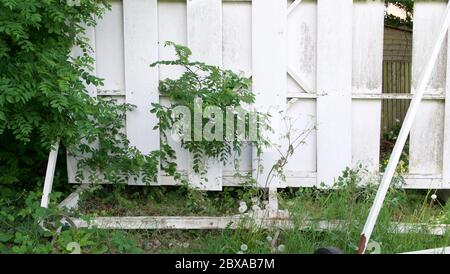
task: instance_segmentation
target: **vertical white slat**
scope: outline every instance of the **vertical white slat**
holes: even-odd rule
[[[445,103],[444,116],[444,124],[443,155],[442,178],[442,184],[446,184],[450,183],[450,58],[447,58],[446,77]],[[450,45],[450,35],[447,35],[447,45]],[[447,56],[449,56],[450,47],[447,47]]]
[[[204,62],[211,65],[222,66],[222,0],[189,0],[187,3],[187,40],[189,48],[192,50],[192,60]],[[223,164],[214,159],[205,159],[205,165],[206,175],[200,175],[195,173],[191,167],[188,171],[190,183],[193,187],[205,190],[222,190]]]
[[[251,76],[252,60],[252,42],[251,38],[252,28],[252,2],[223,2],[222,6],[223,14],[223,65],[224,69],[229,69],[246,77]],[[224,168],[224,174],[236,174],[236,163],[240,173],[251,171],[252,153],[251,145],[243,144],[241,156],[234,156]]]
[[[111,6],[111,10],[105,13],[102,18],[98,22],[96,28],[96,52],[97,72],[97,76],[104,79],[104,86],[100,87],[100,89],[110,91],[122,91],[125,89],[124,76],[124,59],[123,14],[123,10],[122,1],[115,0],[110,2]]]
[[[417,116],[413,124],[410,135],[410,157],[409,161],[410,165],[409,172],[413,174],[441,174],[443,157],[444,105],[443,101],[436,101],[426,100],[421,103]],[[446,6],[445,2],[417,2],[414,6],[413,49],[412,82],[412,94],[417,88],[419,79],[423,72],[431,54],[433,47],[435,41],[442,24]],[[425,92],[427,94],[443,94],[445,89],[446,65],[446,43],[444,43],[433,71],[432,75]]]
[[[303,1],[288,14],[287,25],[288,23],[288,67],[301,77],[301,79],[305,86],[313,93],[316,89],[316,48],[317,26],[317,5],[316,1]],[[301,87],[293,78],[293,76],[288,74],[288,83],[287,90],[288,94],[300,92],[305,92],[305,87]]]
[[[378,94],[382,93],[382,72],[383,50],[384,14],[384,2],[380,0],[376,1],[354,2],[353,19],[353,76],[352,85],[353,93]],[[373,174],[378,173],[380,146],[381,108],[381,101],[371,100],[353,100],[352,105],[352,166],[355,168],[361,164],[369,170]]]
[[[158,1],[158,26],[159,32],[158,36],[159,42],[159,60],[175,60],[176,56],[175,51],[172,47],[163,46],[167,40],[182,45],[187,45],[187,11],[186,2],[170,1]],[[177,167],[180,172],[186,172],[189,166],[188,164],[190,160],[191,156],[182,149],[179,141],[174,140],[169,136],[167,143],[173,148],[176,154],[176,161]],[[159,66],[159,79],[163,80],[168,78],[173,79],[178,79],[185,71],[182,67],[174,66]],[[166,106],[170,105],[169,99],[161,96],[161,104]]]
[[[97,54],[96,45],[96,27],[86,27],[86,36],[89,40],[89,45],[91,48],[91,52],[88,54],[95,60],[93,65],[93,69],[90,73],[97,76],[97,71],[96,52]],[[83,157],[79,155],[71,155],[67,152],[67,165],[68,179],[69,183],[76,183],[77,163],[78,162],[77,157]],[[86,86],[86,90],[87,90],[90,96],[95,97],[97,96],[97,89],[98,88],[91,84]],[[82,56],[83,54],[82,50],[78,47],[74,47],[71,52],[71,56],[74,57]]]
[[[290,5],[291,9],[287,19],[288,61],[288,68],[292,70],[300,76],[312,93],[316,93],[316,64],[317,20],[317,5],[316,1],[302,1]],[[302,145],[296,150],[289,160],[285,168],[285,172],[287,176],[293,178],[292,182],[299,186],[303,183],[298,177],[304,174],[308,174],[315,177],[317,168],[316,161],[316,131],[312,130],[309,134]],[[314,127],[316,123],[316,103],[315,99],[298,99],[295,103],[288,107],[287,114],[295,129],[292,135],[299,136],[304,130],[308,130]],[[288,96],[306,92],[288,73],[287,90]],[[282,139],[283,147],[283,151],[286,151],[287,141]]]
[[[274,134],[268,134],[269,138],[274,145],[280,145],[281,120],[281,116],[286,107],[287,60],[287,1],[271,0],[256,0],[252,2],[252,57],[253,89],[256,95],[256,108],[261,111],[271,113],[270,124],[274,130]],[[263,151],[261,159],[264,168],[262,174],[258,174],[256,153],[253,154],[253,165],[254,176],[259,186],[263,187],[276,188],[280,185],[280,181],[278,177],[267,185],[266,179],[271,168],[281,157],[274,148],[268,148]]]
[[[158,60],[158,38],[157,15],[157,0],[123,0],[124,27],[125,82],[126,92],[126,102],[135,105],[135,109],[127,114],[127,135],[130,143],[142,152],[146,154],[154,150],[158,150],[160,137],[159,130],[152,129],[158,122],[156,116],[150,113],[151,103],[155,102],[159,102],[158,81],[158,70],[155,68],[150,68],[150,64]]]
[[[352,58],[352,28],[353,6],[352,0],[318,0],[317,53],[317,91],[319,95],[317,103],[317,184],[324,183],[329,186],[333,184],[335,178],[347,167],[351,167],[351,120]]]
[[[251,75],[252,60],[251,55],[252,46],[251,35],[252,22],[251,9],[251,2],[223,2],[223,66],[225,69],[229,69],[237,73],[241,73],[247,77]]]

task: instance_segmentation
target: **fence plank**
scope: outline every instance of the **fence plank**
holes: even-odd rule
[[[77,165],[78,161],[83,155],[72,155],[67,152],[67,161],[68,183],[75,183],[76,181]],[[96,60],[96,29],[93,27],[86,27],[86,36],[89,40],[89,45],[91,48],[90,56]],[[95,97],[97,96],[97,90],[95,86],[91,84],[86,86],[87,92],[88,90],[90,96]],[[79,47],[74,47],[71,52],[71,56],[74,57],[82,56],[83,53]],[[95,60],[93,66],[93,71],[89,72],[97,76],[97,63]],[[98,144],[93,144],[96,145]]]
[[[421,104],[410,134],[410,173],[431,174],[440,174],[442,171],[443,129],[444,103],[436,101],[424,101]],[[433,44],[441,27],[446,4],[442,2],[415,2],[413,37],[413,70],[412,93],[414,93],[423,70],[431,54]],[[445,87],[446,59],[446,44],[444,43],[431,77],[427,87],[427,93],[436,94],[443,94]]]
[[[126,124],[127,134],[130,144],[138,148],[141,152],[146,154],[160,148],[160,131],[153,129],[158,121],[157,117],[149,112],[152,102],[159,102],[158,81],[158,70],[155,68],[150,68],[149,65],[158,60],[158,37],[157,14],[157,0],[124,0],[123,5],[124,27],[124,42],[126,102],[137,106],[134,110],[127,113],[126,118]]]
[[[218,66],[222,66],[222,0],[191,0],[187,2],[187,39],[188,45],[193,52],[192,56],[193,60],[199,61]],[[191,166],[188,170],[188,174],[191,185],[198,188],[206,190],[222,190],[223,165],[216,160],[210,159],[205,159],[205,165],[206,175],[195,174]]]
[[[176,58],[175,50],[171,47],[165,47],[164,44],[167,41],[171,41],[183,45],[187,45],[187,30],[186,26],[187,18],[187,6],[186,2],[162,1],[158,1],[158,25],[159,33],[158,37],[159,41],[159,56],[160,60],[175,60]],[[191,157],[191,156],[182,149],[180,142],[172,139],[169,133],[168,144],[176,151],[176,161],[178,169],[183,172],[187,171]],[[159,66],[159,79],[163,80],[168,78],[173,79],[178,79],[185,71],[182,67],[170,66]],[[161,104],[166,106],[170,105],[168,98],[162,97],[160,99]]]
[[[286,54],[287,50],[286,36],[287,15],[287,1],[271,0],[256,0],[252,2],[252,51],[253,89],[256,95],[256,108],[261,111],[270,111],[273,116],[271,117],[270,124],[274,130],[274,134],[268,134],[269,139],[275,144],[280,144],[279,138],[281,119],[279,111],[283,111],[286,106],[287,62],[287,58]],[[280,157],[274,148],[268,148],[263,151],[261,159],[261,163],[264,168],[261,174],[258,172],[256,158],[257,160],[256,151],[253,152],[253,175],[259,185],[263,187],[277,188],[280,184],[278,177],[269,183],[266,182],[270,169]]]
[[[252,28],[252,7],[251,2],[223,2],[223,67],[244,75],[249,78],[252,73],[252,42],[251,38]],[[239,170],[239,172],[251,172],[252,154],[252,146],[246,144],[243,148],[240,156],[235,155],[224,168],[224,173],[228,173],[231,172],[236,173],[236,166]]]
[[[382,70],[384,19],[384,4],[380,1],[372,2],[354,2],[353,25],[353,93],[359,93],[380,94],[382,91]],[[370,172],[378,172],[380,147],[381,105],[381,101],[362,100],[360,101],[353,101],[352,106],[353,110],[352,117],[352,159],[353,167],[357,167],[360,163],[367,167]]]
[[[445,103],[444,118],[444,129],[443,158],[442,181],[442,185],[450,183],[450,58],[447,58],[446,81]],[[447,44],[450,45],[450,34],[447,37]],[[449,56],[450,47],[447,47],[447,56]]]
[[[316,95],[316,48],[317,26],[317,3],[314,1],[302,1],[297,4],[291,4],[287,20],[288,60],[288,72],[287,91],[289,95]],[[314,129],[307,137],[304,144],[299,147],[290,158],[285,168],[285,173],[297,172],[301,171],[306,172],[316,172],[317,168],[316,163],[316,133]],[[309,98],[304,98],[298,100],[288,108],[287,115],[291,120],[296,132],[291,135],[298,136],[302,131],[307,130],[316,125],[316,103],[315,99]],[[303,88],[293,79],[296,75],[300,76],[299,82],[304,82]],[[283,150],[286,150],[286,142],[283,142]],[[288,74],[290,69],[293,75]],[[286,182],[283,186],[287,185],[290,182]],[[310,90],[305,91],[305,87]]]
[[[111,1],[111,11],[107,12],[103,16],[98,22],[96,28],[96,45],[97,51],[96,55],[97,67],[97,76],[104,79],[104,86],[102,86],[102,90],[125,90],[124,75],[124,59],[123,36],[123,10],[122,1]]]
[[[318,184],[323,182],[328,185],[332,185],[335,178],[347,167],[351,167],[351,100],[352,78],[352,28],[353,6],[352,0],[335,1],[331,0],[318,0],[317,53],[317,92],[326,94],[317,98],[317,180]]]

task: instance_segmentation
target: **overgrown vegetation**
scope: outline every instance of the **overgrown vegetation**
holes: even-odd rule
[[[191,153],[193,162],[193,170],[197,173],[206,174],[205,163],[206,159],[215,159],[224,164],[229,163],[233,158],[241,155],[243,145],[250,144],[257,149],[259,155],[262,147],[270,144],[258,131],[256,140],[250,140],[249,135],[250,123],[255,122],[256,131],[270,130],[267,120],[268,114],[249,109],[242,115],[236,114],[235,110],[246,105],[252,105],[255,100],[255,96],[251,89],[251,80],[234,72],[200,62],[190,60],[191,52],[189,48],[166,41],[166,46],[172,46],[176,52],[177,60],[164,60],[153,63],[150,67],[161,66],[175,66],[183,68],[184,72],[178,79],[167,79],[160,81],[159,88],[160,94],[168,98],[170,105],[166,106],[159,103],[152,103],[152,112],[160,119],[157,128],[162,132],[162,149],[173,158],[175,157],[173,149],[168,145],[168,135],[173,134],[179,139],[182,147]],[[172,176],[176,169],[175,159],[165,158],[163,165]],[[177,107],[184,107],[187,113],[176,113]],[[205,133],[210,133],[210,139]],[[242,128],[239,127],[242,120]],[[231,128],[231,134],[227,131]],[[254,121],[249,118],[255,117]],[[177,127],[177,123],[182,125]],[[207,127],[210,131],[206,132]]]
[[[354,253],[363,226],[376,192],[376,184],[367,184],[364,168],[357,170],[346,170],[337,181],[333,189],[306,188],[288,189],[279,194],[281,208],[289,211],[294,224],[293,228],[263,230],[240,228],[234,230],[228,229],[216,232],[176,231],[155,231],[135,232],[134,236],[143,241],[137,246],[143,248],[142,252],[159,253],[176,253],[183,252],[206,253],[311,253],[318,247],[329,246],[336,246],[348,253]],[[200,199],[198,196],[186,196],[183,188],[163,187],[154,187],[146,189],[128,189],[103,185],[108,191],[96,190],[83,196],[80,211],[89,216],[158,215],[206,215],[211,216],[230,215],[252,212],[258,208],[265,209],[264,199],[259,199],[254,189],[225,188],[224,192],[203,194]],[[446,246],[450,244],[450,234],[439,236],[428,235],[426,226],[408,234],[393,234],[390,223],[395,222],[437,224],[450,224],[450,207],[439,200],[434,192],[403,190],[392,186],[389,191],[374,232],[372,246],[380,244],[380,253],[394,253]],[[322,220],[340,221],[337,230],[320,230],[317,222]]]
[[[391,128],[382,133],[381,141],[380,158],[381,165],[380,163],[380,169],[383,173],[388,164],[390,155],[396,142],[402,125],[398,123]],[[399,160],[396,170],[398,174],[402,175],[408,173],[409,169],[409,137],[406,142]]]
[[[16,1],[0,0],[0,184],[0,211],[1,251],[7,249],[16,252],[25,252],[42,253],[52,250],[65,251],[55,245],[61,237],[67,237],[71,233],[75,235],[89,234],[73,231],[61,233],[58,237],[48,231],[39,229],[37,221],[58,211],[56,208],[46,210],[40,208],[38,201],[43,180],[48,152],[58,139],[63,147],[76,155],[92,156],[84,161],[80,161],[80,165],[88,166],[96,171],[100,168],[105,176],[113,182],[122,177],[116,174],[135,174],[143,170],[150,173],[157,169],[157,154],[145,155],[128,146],[128,142],[120,132],[124,113],[133,107],[128,105],[119,105],[114,101],[91,97],[86,88],[102,85],[102,80],[90,74],[94,60],[90,55],[91,49],[85,34],[85,28],[94,26],[96,21],[109,7],[107,0],[82,0],[76,5],[68,5],[72,1],[58,0],[37,1],[33,0]],[[65,190],[60,187],[66,180],[67,176],[64,171],[65,150],[60,148],[60,159],[54,185],[54,190]],[[75,46],[81,54],[75,56],[70,53]]]
[[[334,245],[352,254],[375,193],[375,187],[371,185],[361,186],[362,176],[360,171],[346,170],[333,190],[313,188],[288,189],[280,195],[281,206],[290,212],[294,222],[294,228],[281,230],[236,229],[217,232],[179,231],[114,231],[95,229],[76,229],[69,223],[60,222],[67,216],[84,217],[88,222],[90,217],[106,215],[229,215],[264,209],[267,197],[255,188],[227,188],[221,193],[208,193],[188,188],[186,179],[178,172],[173,148],[167,142],[167,135],[163,135],[162,149],[145,155],[130,146],[122,130],[125,113],[132,110],[133,106],[90,96],[85,85],[96,86],[102,85],[102,80],[90,74],[94,60],[90,56],[90,48],[84,33],[85,27],[95,25],[94,18],[99,17],[109,8],[106,0],[82,0],[79,5],[68,5],[64,0],[24,1],[0,0],[0,253],[139,253],[154,252],[163,253],[186,252],[219,253],[310,253],[317,247]],[[172,107],[183,105],[194,111],[195,99],[201,99],[204,107],[217,106],[221,109],[254,103],[254,95],[250,90],[251,80],[227,70],[190,60],[191,51],[183,46],[167,43],[175,48],[178,60],[159,61],[153,65],[181,66],[186,70],[179,78],[160,81],[160,92],[169,98]],[[372,238],[381,244],[383,253],[404,251],[448,245],[450,236],[426,236],[426,230],[399,236],[390,233],[388,223],[394,221],[438,223],[450,223],[450,208],[432,197],[431,193],[409,193],[392,187]],[[105,180],[116,184],[105,186],[97,185],[83,196],[80,212],[68,212],[55,206],[61,197],[67,195],[69,187],[62,187],[67,176],[64,172],[65,149],[61,149],[59,165],[53,195],[48,210],[40,207],[40,192],[48,151],[57,140],[72,154],[80,158],[78,180],[87,179],[94,183]],[[224,141],[182,141],[182,147],[194,153],[194,170],[202,174],[204,158],[215,158],[224,163],[241,150],[242,138],[236,130],[231,139],[222,131],[215,128]],[[187,185],[175,188],[156,187],[139,189],[123,186],[131,178],[142,179],[144,183],[153,183],[159,168]],[[168,135],[180,117],[174,116],[171,108],[158,103],[148,108],[161,119],[156,128]],[[286,153],[280,152],[281,160],[275,167],[275,172],[280,173],[297,146],[302,144],[308,130],[297,136],[286,134],[289,145]],[[340,219],[343,230],[317,232],[315,226],[304,227],[307,220]],[[254,111],[259,117],[257,129],[270,130],[265,114]],[[258,149],[268,144],[263,138],[251,143]],[[73,46],[77,46],[83,54],[69,57]],[[408,8],[411,1],[393,1]],[[201,117],[203,124],[208,124],[214,117]],[[83,168],[91,171],[88,178],[83,178]]]

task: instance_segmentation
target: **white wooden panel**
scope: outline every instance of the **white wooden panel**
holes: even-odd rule
[[[284,111],[286,104],[287,62],[287,2],[276,0],[255,0],[252,4],[252,60],[253,82],[253,89],[256,95],[256,107],[261,111],[269,111],[272,115],[270,123],[274,131],[269,137],[275,145],[280,144],[281,122],[279,111]],[[260,186],[265,187],[278,187],[281,182],[277,179],[273,180],[268,186],[266,183],[266,179],[269,172],[272,167],[280,157],[274,148],[268,148],[262,155],[262,163],[264,169],[262,174],[256,174],[256,162],[253,163],[254,176]],[[253,158],[256,159],[256,152]]]
[[[237,73],[239,73],[247,77],[251,76],[252,62],[252,42],[251,38],[252,28],[252,17],[251,2],[223,2],[222,6],[223,12],[223,65],[224,69],[229,69]],[[224,173],[228,173],[235,172],[236,162],[240,171],[247,172],[251,172],[252,152],[252,147],[247,145],[242,148],[242,153],[240,157],[234,157],[224,168]]]
[[[67,165],[68,179],[69,183],[75,183],[77,168],[78,157],[83,157],[80,155],[70,155],[68,152],[67,157]],[[93,27],[86,27],[86,36],[89,40],[89,44],[92,51],[89,53],[91,57],[96,58],[96,29]],[[97,88],[93,85],[87,85],[86,88],[90,96],[97,97]],[[71,57],[78,57],[83,55],[82,50],[78,47],[73,47],[71,53]],[[97,62],[94,62],[93,67],[93,71],[90,72],[94,75],[98,74],[97,73]]]
[[[309,134],[303,134],[305,143],[299,147],[291,157],[285,167],[286,174],[297,172],[315,172],[317,167],[316,164],[316,131],[312,130]],[[299,136],[306,130],[314,128],[316,124],[316,107],[315,100],[311,99],[301,99],[288,108],[287,115],[291,119],[294,129],[293,136]],[[287,142],[283,141],[283,151],[286,151]]]
[[[223,2],[223,67],[231,70],[237,73],[242,72],[247,77],[251,75],[251,69],[252,65],[251,60],[252,52],[251,29],[252,25],[251,6],[251,2]]]
[[[205,62],[212,65],[222,66],[222,5],[221,0],[191,0],[187,2],[187,37],[188,45],[192,51],[192,56],[193,60]]]
[[[131,145],[135,146],[141,151],[146,154],[159,148],[160,135],[159,130],[152,129],[158,122],[156,116],[149,112],[152,102],[159,102],[158,81],[158,70],[155,68],[150,68],[149,65],[158,59],[158,47],[157,6],[157,0],[123,0],[124,27],[125,70],[126,102],[137,106],[135,109],[127,114],[127,135],[130,141]]]
[[[317,92],[325,94],[317,98],[317,153],[317,182],[332,185],[336,177],[347,167],[351,167],[351,99],[352,77],[352,21],[353,11],[352,0],[337,1],[333,0],[318,0],[317,73]]]
[[[187,40],[189,48],[192,50],[192,59],[196,61],[201,61],[213,65],[222,66],[222,0],[191,0],[187,2]],[[205,159],[205,167],[206,175],[200,175],[195,173],[191,167],[188,171],[190,184],[194,187],[206,190],[222,190],[223,165],[215,159]],[[192,165],[194,161],[190,161]]]
[[[123,31],[123,12],[122,1],[115,0],[110,2],[111,6],[111,11],[106,12],[101,20],[99,20],[96,29],[96,46],[97,50],[96,54],[97,66],[97,76],[104,79],[104,86],[99,88],[103,90],[124,90],[125,86],[124,79],[124,51],[123,46],[124,42]]]
[[[299,75],[305,83],[312,91],[316,91],[316,51],[317,29],[317,3],[314,1],[302,1],[288,16],[287,26],[288,24],[288,63],[289,67],[299,74]],[[304,92],[304,90],[289,75],[287,89],[289,93]]]
[[[410,173],[429,174],[440,174],[442,170],[443,132],[444,104],[438,101],[422,101],[419,111],[410,133]],[[442,24],[443,16],[445,11],[446,3],[436,2],[415,2],[414,20],[413,41],[413,71],[412,90],[413,94],[418,82],[421,74],[431,54],[432,48]],[[446,45],[444,45],[437,62],[428,85],[426,93],[437,94],[443,93],[445,88],[446,64]]]
[[[447,58],[446,82],[446,88],[445,95],[446,99],[445,102],[444,131],[443,157],[442,184],[450,184],[450,58]],[[447,44],[449,44],[450,38],[450,34],[447,37]],[[447,47],[447,57],[449,52],[450,47]]]
[[[174,47],[165,47],[164,44],[167,41],[171,41],[183,45],[187,45],[187,28],[186,23],[187,17],[186,2],[158,1],[158,18],[159,60],[174,60],[176,57]],[[168,141],[169,145],[175,150],[177,159],[176,161],[178,169],[181,171],[186,171],[189,165],[188,164],[192,157],[182,149],[180,143],[169,138]],[[159,71],[159,77],[161,81],[167,78],[176,79],[184,72],[184,68],[173,66],[160,66]],[[161,104],[168,106],[169,103],[167,98],[161,98]]]
[[[158,29],[159,51],[159,60],[174,60],[176,57],[173,47],[165,47],[164,44],[167,41],[171,41],[181,45],[187,45],[187,31],[186,22],[187,18],[186,3],[184,2],[158,1]],[[180,67],[170,66],[161,66],[159,69],[160,79],[162,80],[167,78],[176,79],[185,71]]]
[[[382,71],[383,49],[384,15],[384,3],[380,1],[355,2],[353,12],[353,61],[352,80],[353,84],[352,93],[379,94],[382,92]],[[361,164],[366,167],[372,172],[378,172],[380,147],[381,107],[381,101],[375,100],[352,100],[352,161],[353,167],[357,167]]]

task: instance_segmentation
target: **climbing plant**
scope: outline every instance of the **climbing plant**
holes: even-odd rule
[[[245,109],[245,105],[250,106],[255,102],[255,96],[251,89],[251,80],[234,72],[200,62],[190,60],[191,52],[189,48],[166,41],[166,46],[173,46],[177,59],[154,62],[150,67],[161,66],[170,66],[181,67],[184,71],[178,79],[167,79],[160,81],[159,88],[160,94],[168,98],[170,105],[165,105],[158,103],[153,103],[151,112],[156,114],[159,119],[159,124],[155,127],[161,129],[163,149],[168,147],[168,135],[174,133],[179,137],[188,137],[179,139],[181,147],[193,154],[193,170],[198,173],[204,173],[204,165],[205,159],[216,159],[225,164],[231,160],[234,155],[240,156],[243,144],[250,144],[254,146],[259,154],[263,146],[269,145],[268,141],[260,132],[271,130],[268,121],[269,115],[250,108]],[[185,129],[181,129],[176,125],[184,117],[174,110],[178,107],[184,107],[187,113],[187,122],[182,123]],[[208,139],[205,135],[203,126],[211,125],[211,132],[214,138]],[[256,138],[251,138],[250,133],[252,126],[256,129]],[[211,116],[207,114],[210,107],[216,110]],[[236,113],[237,109],[244,110],[244,116]],[[239,122],[244,126],[239,130]],[[231,119],[227,120],[229,115],[233,115]],[[170,161],[173,167],[174,161]],[[232,131],[227,131],[230,127]]]

